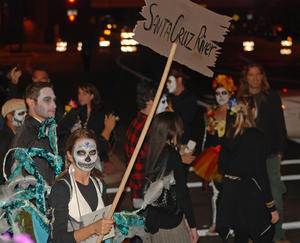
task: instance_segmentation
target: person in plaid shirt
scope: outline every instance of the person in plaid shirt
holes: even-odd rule
[[[133,153],[146,120],[152,106],[155,93],[155,89],[151,84],[143,82],[138,84],[137,91],[137,104],[139,111],[136,118],[132,121],[127,130],[126,135],[126,139],[125,148],[128,164]],[[142,183],[144,178],[144,167],[147,150],[148,148],[147,137],[146,137],[139,153],[130,176],[129,185],[131,189],[132,193],[133,204],[134,208],[139,208],[143,201],[143,196],[141,192]]]

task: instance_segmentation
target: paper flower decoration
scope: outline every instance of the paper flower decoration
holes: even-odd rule
[[[232,93],[237,90],[237,88],[234,84],[233,78],[224,74],[218,74],[213,81],[212,86],[213,89],[217,89],[219,87],[223,87],[227,90]]]

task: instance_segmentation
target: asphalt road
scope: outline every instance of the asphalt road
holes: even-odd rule
[[[293,243],[300,243],[300,195],[299,191],[300,185],[300,180],[293,180],[291,181],[286,181],[285,184],[287,188],[287,193],[284,194],[284,223],[294,222],[298,221],[298,229],[286,230],[286,237]],[[190,188],[190,193],[196,218],[197,229],[206,229],[210,227],[212,214],[211,207],[212,188],[210,186],[206,192],[200,187]],[[118,186],[122,174],[122,170],[120,170],[120,166],[115,164],[115,168],[110,162],[106,166],[108,173],[106,177],[109,188],[114,188]],[[300,145],[293,142],[289,142],[289,149],[284,159],[300,159]],[[133,210],[129,192],[124,192],[118,205],[117,211],[124,210]],[[286,165],[282,166],[282,175],[300,175],[300,163],[295,165]],[[219,236],[201,236],[198,242],[217,243],[223,242]],[[188,177],[188,182],[197,182],[201,181],[199,177],[192,172],[189,172]],[[115,194],[108,194],[108,200],[112,202]],[[229,239],[229,243],[233,243],[233,239]]]

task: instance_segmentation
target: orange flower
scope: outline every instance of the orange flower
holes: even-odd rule
[[[232,93],[237,90],[237,88],[234,84],[233,78],[224,74],[218,74],[213,81],[212,86],[213,89],[216,89],[221,86],[222,87],[223,87],[227,90]]]

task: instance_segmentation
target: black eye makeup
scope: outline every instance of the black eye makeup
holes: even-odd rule
[[[221,92],[217,92],[214,94],[218,96],[223,95],[228,95],[228,92],[227,91],[223,91]]]

